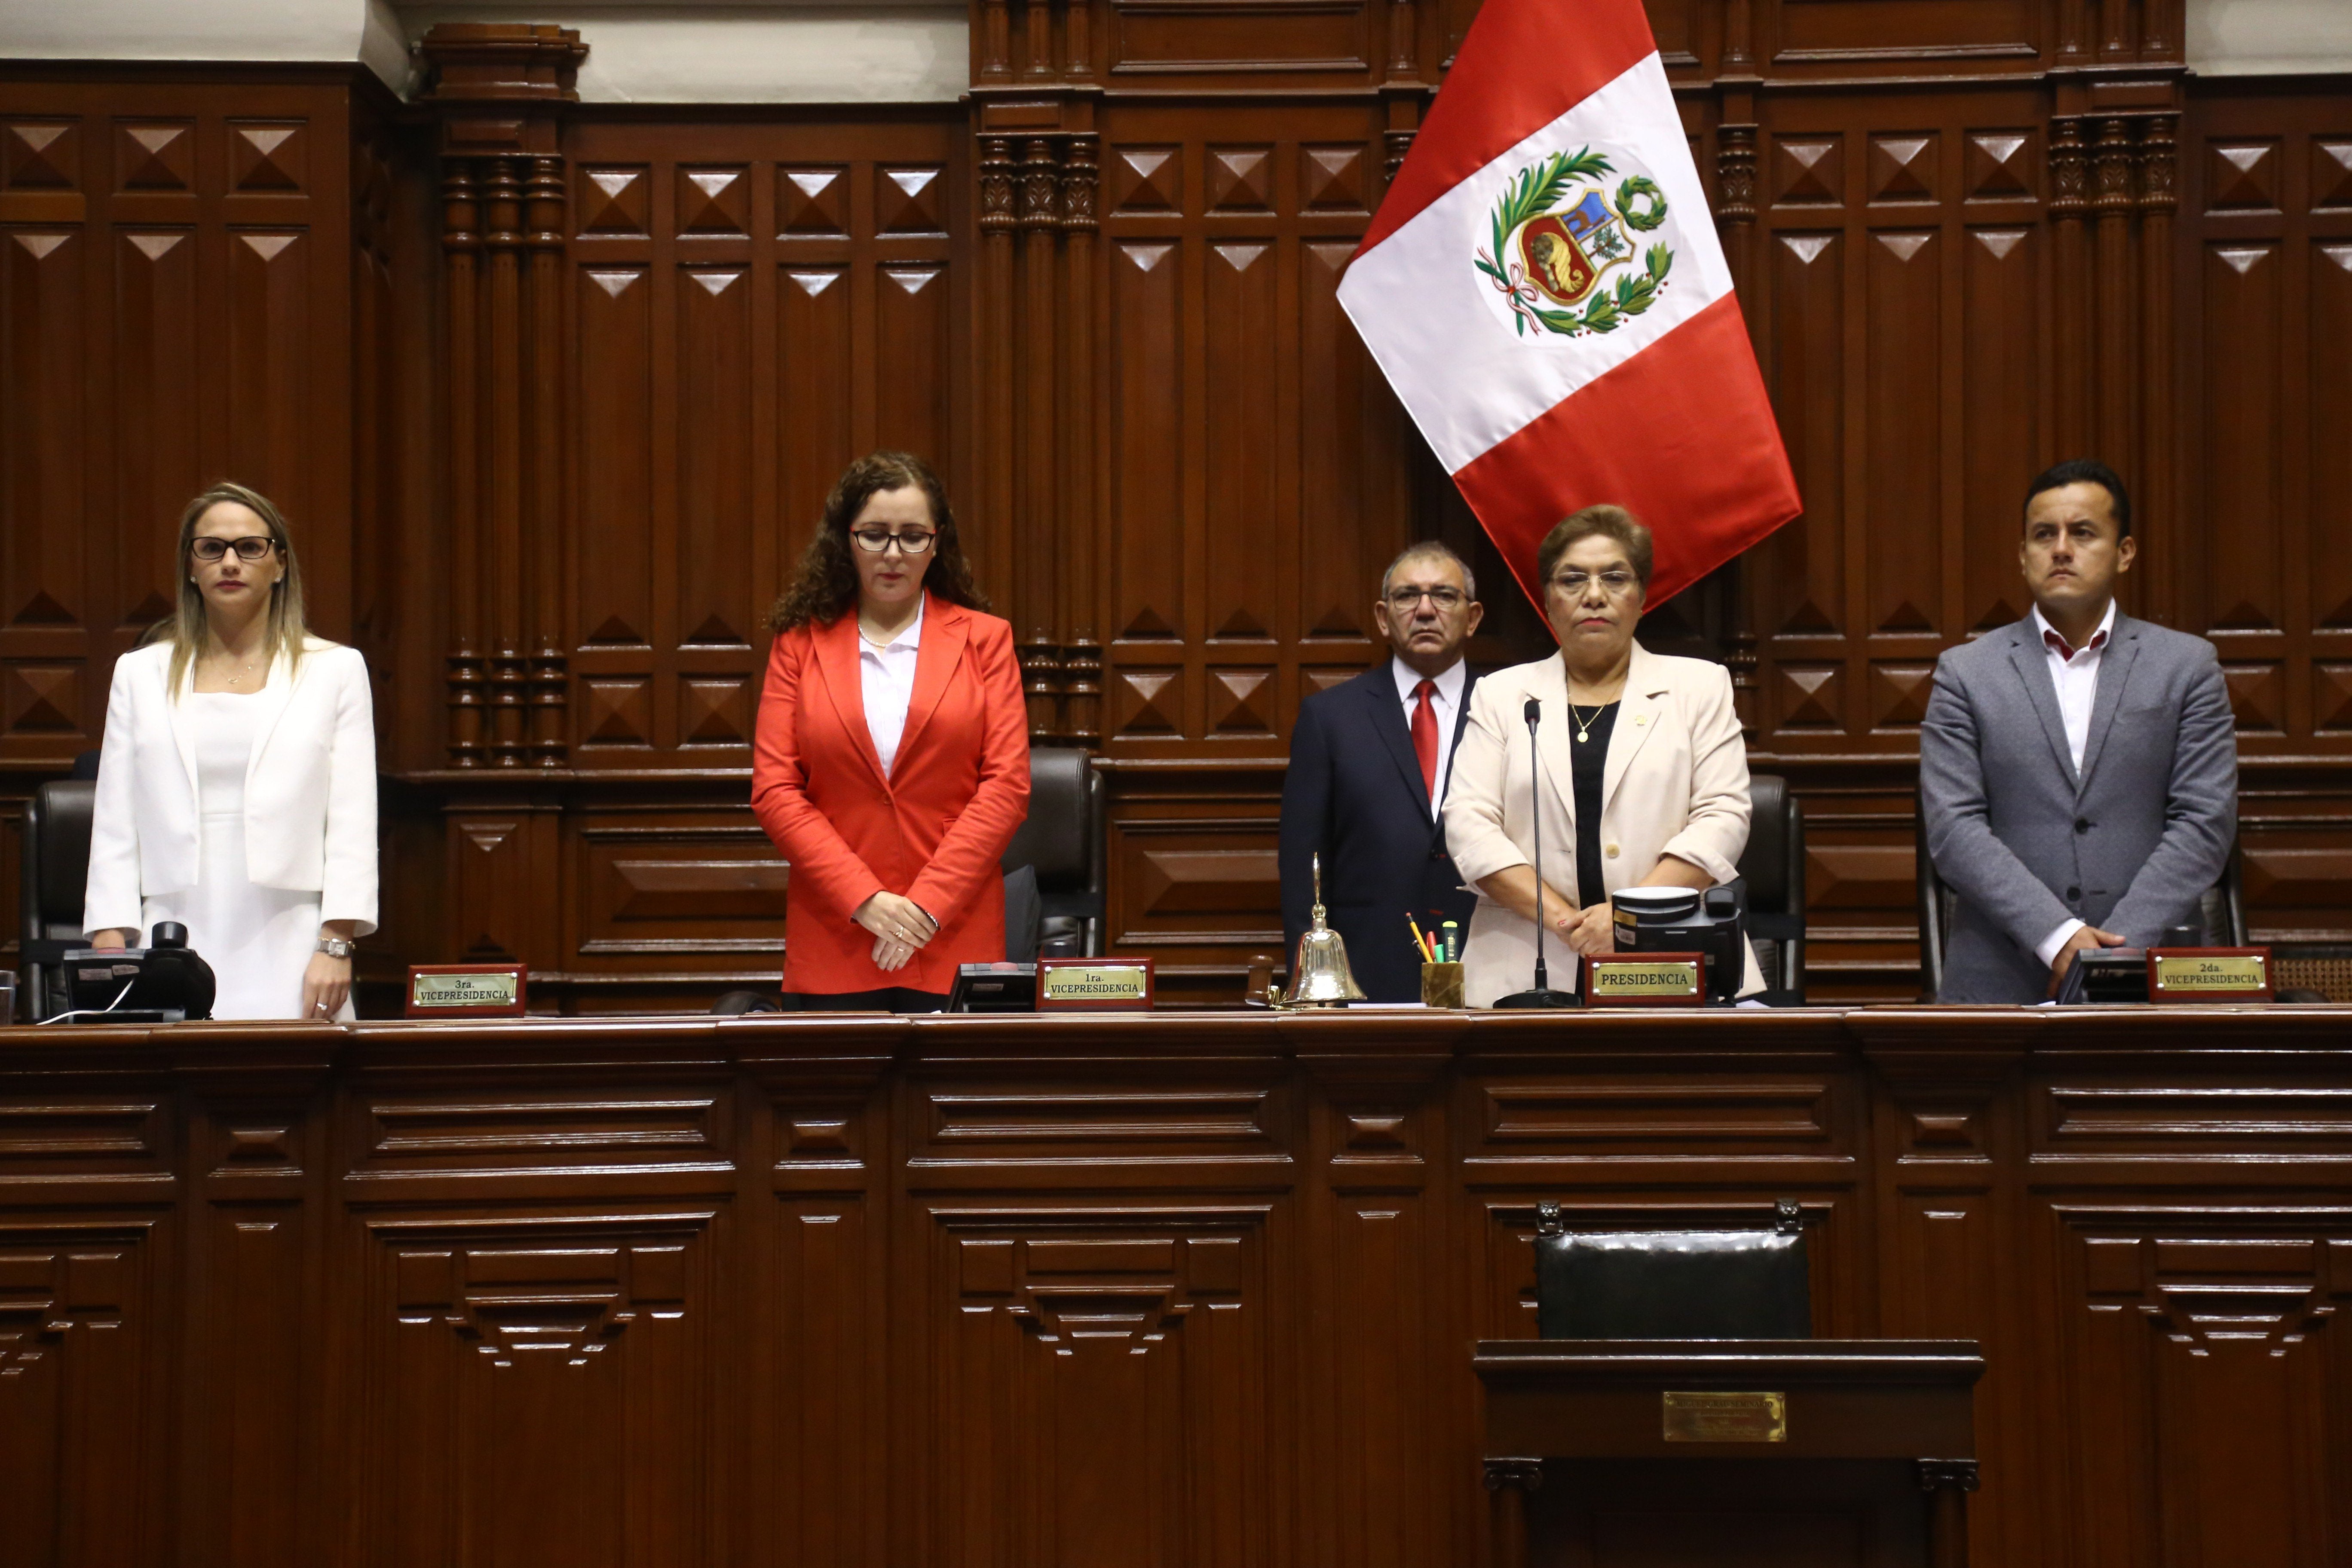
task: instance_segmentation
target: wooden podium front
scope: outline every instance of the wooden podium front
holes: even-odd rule
[[[1985,1364],[1974,1341],[1504,1341],[1480,1343],[1474,1364],[1486,1391],[1486,1479],[1495,1500],[1496,1568],[1658,1568],[1703,1563],[1714,1568],[1966,1568],[1965,1493],[1977,1488],[1972,1394]]]

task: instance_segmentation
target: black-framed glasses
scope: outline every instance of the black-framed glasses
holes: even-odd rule
[[[1403,616],[1412,614],[1421,599],[1426,597],[1439,613],[1449,613],[1458,609],[1467,602],[1467,595],[1460,590],[1448,586],[1422,589],[1400,588],[1388,593],[1386,601],[1393,614]]]
[[[937,530],[914,528],[894,531],[877,527],[850,530],[852,538],[860,549],[872,553],[883,553],[895,542],[907,556],[922,555],[930,550],[937,537]]]
[[[248,536],[233,541],[209,536],[197,536],[191,542],[191,553],[194,559],[207,563],[219,562],[233,549],[242,563],[258,563],[277,550],[277,542],[269,536]]]

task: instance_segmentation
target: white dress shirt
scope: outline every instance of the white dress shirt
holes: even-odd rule
[[[861,691],[866,719],[886,777],[891,773],[905,729],[915,682],[923,616],[919,602],[915,618],[886,644],[878,647],[866,637],[861,622],[859,632]]]
[[[1461,659],[1434,678],[1432,707],[1438,729],[1438,764],[1430,800],[1433,821],[1444,801],[1457,730],[1457,721],[1467,679],[1466,660]],[[1423,678],[1397,658],[1392,658],[1391,669],[1399,692],[1408,735],[1418,703],[1417,689]]]
[[[2042,637],[2072,761],[2078,780],[2083,769],[2101,664],[2116,617],[2116,606],[2111,598],[2102,621],[2084,647],[2072,650],[2071,657],[2052,640],[2063,641],[2036,606],[2032,616],[2037,635]],[[2082,920],[2070,918],[2046,936],[2035,951],[2042,964],[2050,965],[2067,941],[2085,924]]]

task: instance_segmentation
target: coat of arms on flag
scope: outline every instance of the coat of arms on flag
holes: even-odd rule
[[[1668,205],[1657,184],[1640,174],[1627,174],[1611,194],[1601,183],[1617,171],[1611,158],[1587,146],[1572,154],[1562,152],[1521,170],[1491,213],[1493,250],[1480,249],[1475,263],[1507,302],[1515,328],[1523,334],[1532,328],[1570,336],[1612,331],[1626,317],[1642,314],[1654,302],[1674,263],[1674,249],[1662,242],[1648,246],[1641,267],[1616,279],[1613,288],[1594,291],[1612,272],[1631,262],[1634,253],[1630,235],[1647,235],[1665,224]]]
[[[1640,0],[1484,0],[1437,98],[1339,285],[1339,300],[1436,456],[1533,597],[1536,544],[1558,520],[1594,501],[1623,505],[1652,526],[1656,550],[1648,599],[1658,603],[1797,514],[1801,506],[1688,139]]]

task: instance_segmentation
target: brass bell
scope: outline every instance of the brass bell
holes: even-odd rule
[[[1319,852],[1312,858],[1314,898],[1310,928],[1300,937],[1289,985],[1280,999],[1283,1006],[1334,1006],[1366,998],[1350,970],[1343,938],[1326,925],[1326,910],[1320,895]]]

